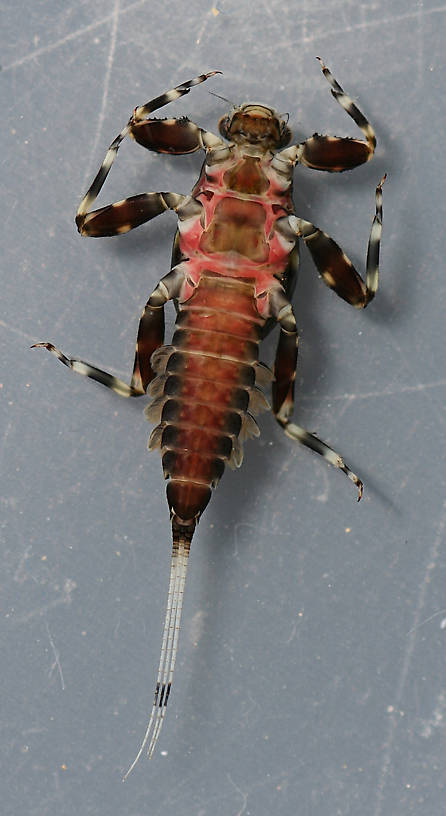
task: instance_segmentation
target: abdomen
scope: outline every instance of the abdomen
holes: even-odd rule
[[[149,447],[160,446],[165,477],[169,479],[167,497],[171,511],[181,524],[196,521],[207,505],[213,488],[222,476],[226,463],[233,467],[241,465],[243,437],[259,433],[251,412],[256,413],[268,404],[263,394],[254,384],[259,376],[258,346],[265,321],[258,313],[255,302],[254,281],[244,278],[224,277],[205,270],[191,299],[180,305],[172,345],[161,349],[152,356],[152,365],[159,375],[150,387],[155,400],[146,410],[147,418],[161,420],[151,435]]]

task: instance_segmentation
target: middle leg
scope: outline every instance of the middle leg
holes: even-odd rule
[[[102,164],[90,187],[82,200],[77,212],[76,221],[86,214],[102,188],[115,159],[120,146],[125,137],[129,134],[135,121],[139,121],[146,116],[180,97],[189,93],[192,87],[205,81],[210,77],[219,72],[213,71],[207,74],[203,74],[176,87],[143,105],[136,108],[126,125],[110,145]]]
[[[183,195],[167,192],[149,192],[130,197],[84,214],[75,216],[79,233],[83,236],[94,237],[102,237],[113,236],[125,233],[143,224],[170,209],[176,211],[187,198]]]
[[[375,213],[372,224],[368,243],[365,282],[358,273],[350,260],[330,236],[311,223],[294,215],[281,219],[277,223],[279,230],[291,229],[297,237],[302,237],[310,252],[314,262],[325,283],[331,288],[343,299],[357,308],[365,308],[375,295],[378,287],[379,269],[379,255],[382,230],[382,189],[386,176],[379,182],[375,192]]]

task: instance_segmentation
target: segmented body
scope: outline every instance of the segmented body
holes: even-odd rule
[[[80,234],[94,237],[120,235],[172,208],[178,215],[178,230],[173,253],[173,269],[157,284],[140,318],[131,385],[77,358],[70,358],[50,343],[39,343],[74,371],[102,383],[123,397],[138,397],[150,391],[153,399],[145,411],[147,418],[156,423],[148,447],[160,447],[172,522],[172,562],[159,669],[151,715],[140,750],[126,777],[146,747],[152,756],[162,725],[173,677],[189,551],[196,524],[226,466],[241,466],[244,439],[260,434],[254,415],[270,406],[261,387],[272,384],[272,411],[288,437],[314,450],[345,473],[362,495],[362,483],[335,450],[291,420],[298,337],[291,301],[298,263],[298,237],[304,241],[324,282],[350,304],[363,309],[374,297],[378,284],[379,251],[382,223],[382,178],[375,191],[375,211],[368,245],[365,282],[340,247],[324,231],[293,213],[292,178],[295,164],[332,173],[350,169],[372,158],[376,143],[373,128],[321,62],[322,69],[334,97],[362,131],[366,140],[314,135],[303,142],[287,147],[292,135],[285,120],[271,108],[254,102],[236,107],[219,121],[220,137],[185,119],[156,120],[149,115],[219,72],[213,71],[190,80],[136,109],[107,152],[105,159],[78,209],[76,221]],[[206,155],[200,177],[190,196],[169,192],[142,193],[95,210],[90,210],[106,179],[123,139],[128,135],[148,150],[179,155],[204,150]],[[273,372],[259,361],[259,342],[277,322],[280,330]],[[164,345],[164,305],[172,299],[177,307],[176,330],[170,345]]]
[[[151,437],[151,447],[160,444],[165,477],[170,479],[167,489],[169,505],[177,522],[183,526],[193,525],[208,503],[211,493],[223,473],[225,463],[238,467],[242,460],[242,438],[259,433],[252,415],[270,406],[255,383],[269,379],[267,369],[258,366],[258,348],[266,322],[271,316],[269,297],[283,279],[293,244],[285,240],[274,228],[278,219],[292,212],[289,181],[284,183],[271,166],[272,155],[245,156],[243,150],[235,147],[210,153],[189,202],[183,208],[184,220],[179,222],[179,251],[182,259],[183,282],[178,297],[179,311],[171,347],[164,348],[152,358],[152,367],[160,373],[149,389],[157,399],[145,412],[150,420],[161,418]],[[194,214],[187,218],[188,207]]]

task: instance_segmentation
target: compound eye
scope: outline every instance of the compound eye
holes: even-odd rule
[[[226,115],[222,117],[221,117],[218,123],[218,128],[221,135],[227,138],[231,121],[231,117],[227,115]]]

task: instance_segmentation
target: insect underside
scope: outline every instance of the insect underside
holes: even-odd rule
[[[331,87],[331,93],[362,131],[365,140],[317,135],[290,147],[291,133],[286,122],[271,108],[256,102],[235,107],[220,120],[218,136],[183,118],[157,119],[150,115],[219,72],[213,71],[186,82],[138,108],[110,146],[99,171],[78,209],[76,221],[80,234],[95,237],[116,235],[133,229],[171,208],[179,216],[171,270],[156,286],[141,315],[131,385],[77,358],[69,358],[50,343],[40,343],[72,370],[97,381],[124,397],[153,396],[144,414],[156,424],[149,441],[149,449],[160,448],[172,525],[172,561],[159,669],[151,715],[140,750],[124,778],[128,776],[146,747],[151,757],[161,730],[172,684],[189,552],[195,527],[226,467],[240,467],[243,457],[243,440],[260,434],[254,415],[270,407],[262,388],[272,384],[272,411],[288,437],[308,446],[345,473],[358,489],[358,501],[362,494],[362,483],[338,454],[322,441],[289,419],[292,415],[298,336],[291,300],[298,264],[298,239],[302,237],[324,282],[342,298],[357,308],[365,308],[377,291],[379,252],[382,224],[382,178],[375,191],[375,212],[369,238],[364,282],[340,247],[322,230],[293,213],[292,178],[296,163],[315,170],[338,172],[353,168],[372,158],[376,143],[373,128],[321,62],[322,70]],[[148,150],[179,155],[204,150],[205,158],[200,176],[190,195],[167,192],[142,193],[96,210],[90,210],[104,183],[123,139],[128,135]],[[259,361],[259,343],[277,322],[280,330],[273,371]],[[164,345],[164,305],[172,299],[177,307],[176,329],[170,345]]]

